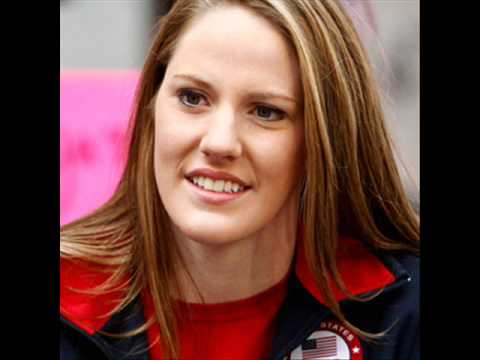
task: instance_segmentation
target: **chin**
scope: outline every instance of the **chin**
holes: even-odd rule
[[[208,231],[200,231],[192,232],[190,235],[184,234],[188,239],[204,245],[218,246],[230,244],[235,242],[239,240],[236,236],[228,233],[220,232],[213,232],[206,230]]]
[[[244,238],[253,229],[248,229],[244,226],[242,226],[231,219],[226,220],[222,217],[215,219],[210,214],[209,218],[201,217],[196,218],[190,217],[186,222],[179,221],[175,223],[175,226],[179,232],[181,237],[206,245],[224,245],[236,242]]]

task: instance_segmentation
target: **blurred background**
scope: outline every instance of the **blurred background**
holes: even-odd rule
[[[171,6],[172,0],[60,0],[60,7],[61,139],[61,206],[60,223],[64,224],[92,211],[111,195],[120,175],[125,158],[123,136],[127,123],[136,80],[149,47],[154,24]],[[368,51],[383,95],[388,124],[397,149],[398,159],[406,187],[413,201],[418,204],[418,184],[420,180],[419,157],[419,0],[343,0],[354,21]]]

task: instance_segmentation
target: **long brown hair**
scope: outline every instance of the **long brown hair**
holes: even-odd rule
[[[276,25],[295,50],[299,63],[303,93],[306,155],[306,178],[302,195],[300,216],[304,224],[304,239],[308,263],[333,313],[357,334],[370,338],[376,337],[355,327],[346,320],[334,296],[329,278],[350,298],[360,300],[348,293],[337,268],[336,256],[339,234],[349,234],[376,249],[419,253],[419,218],[410,204],[398,173],[390,139],[385,127],[380,97],[365,51],[351,21],[337,0],[177,0],[169,13],[161,19],[140,78],[129,129],[129,151],[127,163],[119,185],[111,199],[95,212],[62,228],[60,245],[62,258],[77,259],[104,265],[112,270],[111,278],[95,292],[109,291],[118,286],[119,279],[127,278],[125,299],[111,312],[118,312],[130,303],[146,288],[151,292],[156,315],[136,330],[124,335],[129,336],[144,331],[157,320],[165,356],[176,358],[179,353],[175,316],[171,296],[172,292],[178,291],[178,285],[173,269],[174,260],[178,256],[170,227],[170,221],[157,190],[153,168],[154,118],[150,107],[163,79],[167,65],[179,39],[193,18],[213,7],[228,4],[236,4],[251,9]]]

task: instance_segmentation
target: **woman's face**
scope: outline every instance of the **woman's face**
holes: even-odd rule
[[[274,231],[296,216],[298,204],[298,185],[303,172],[303,134],[302,99],[297,61],[293,52],[284,38],[269,22],[242,7],[231,6],[213,9],[196,19],[182,36],[167,67],[165,76],[155,100],[155,175],[160,197],[177,231],[189,239],[208,244],[223,244]]]

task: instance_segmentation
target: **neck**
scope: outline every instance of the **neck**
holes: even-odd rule
[[[297,228],[297,213],[292,211],[291,214],[283,213],[263,229],[253,236],[228,243],[212,245],[177,236],[177,241],[185,266],[177,266],[177,273],[183,301],[191,303],[223,303],[248,298],[273,286],[282,280],[288,274],[293,258]]]

